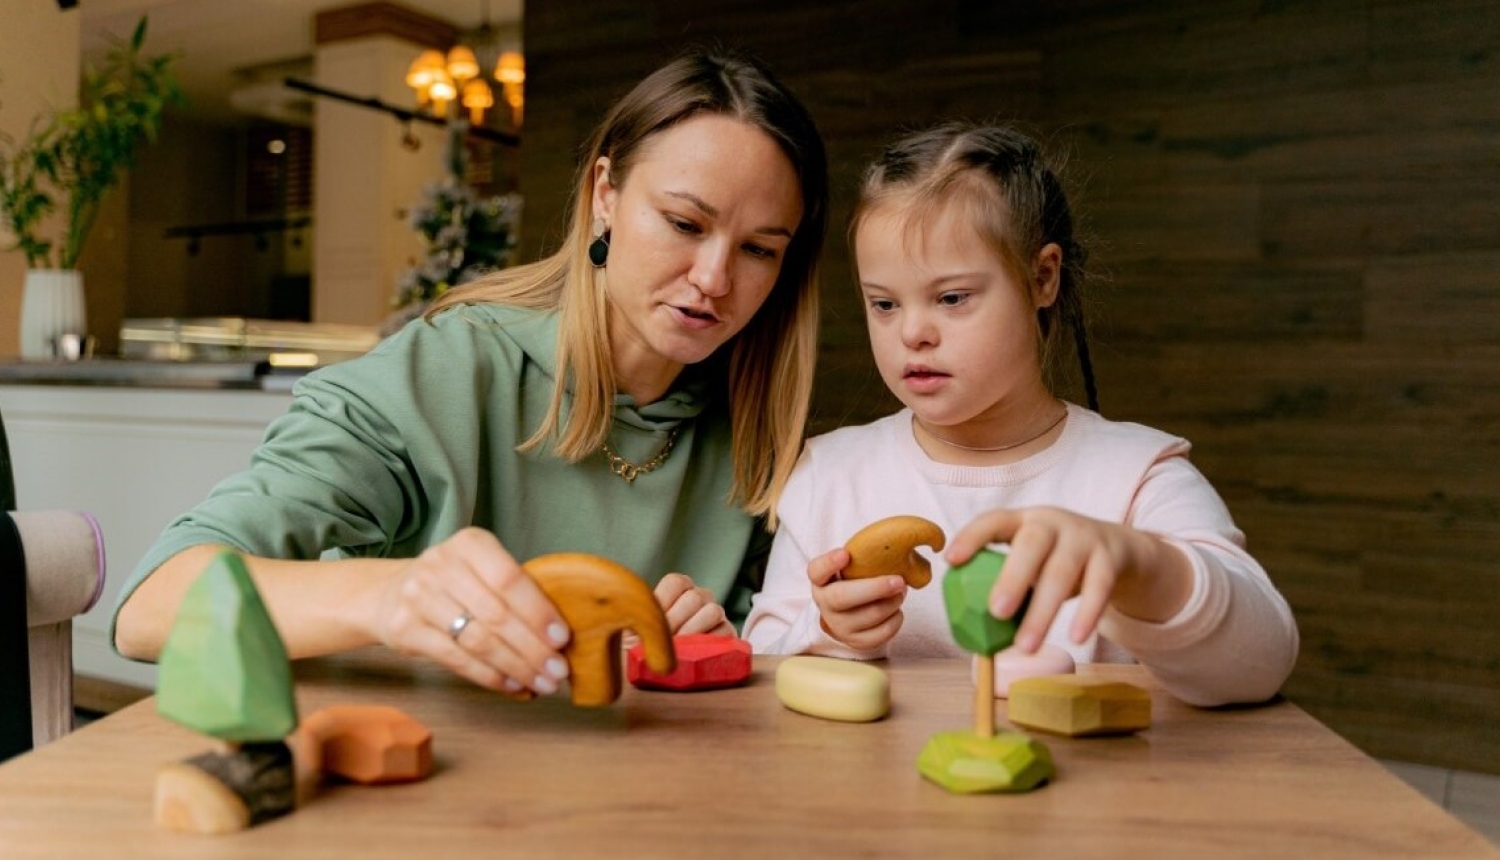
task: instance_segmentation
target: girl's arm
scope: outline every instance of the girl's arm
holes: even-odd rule
[[[1185,458],[1173,455],[1155,464],[1143,480],[1124,525],[1096,520],[1053,507],[994,511],[977,518],[955,537],[946,555],[951,563],[961,563],[987,542],[1010,542],[1010,557],[992,597],[991,611],[1007,618],[1030,589],[1032,602],[1017,637],[1018,648],[1035,649],[1065,599],[1077,595],[1081,598],[1067,637],[1076,644],[1097,631],[1153,669],[1170,691],[1187,702],[1203,705],[1258,701],[1272,697],[1292,670],[1299,640],[1289,608],[1258,563],[1245,551],[1243,539],[1217,493]]]
[[[1149,666],[1174,694],[1185,701],[1202,706],[1263,701],[1275,695],[1295,667],[1300,642],[1296,622],[1288,604],[1257,560],[1247,551],[1244,534],[1234,525],[1230,512],[1204,476],[1184,458],[1171,458],[1154,466],[1143,483],[1129,518],[1135,527],[1161,535],[1192,567],[1192,589],[1179,613],[1161,623],[1148,623],[1112,607],[1100,621],[1100,633]]]

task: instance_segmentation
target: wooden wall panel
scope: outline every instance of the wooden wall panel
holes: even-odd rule
[[[550,247],[568,201],[579,146],[610,101],[683,45],[719,42],[755,50],[804,98],[826,136],[834,178],[832,224],[824,270],[824,324],[814,431],[884,415],[896,405],[873,370],[842,232],[861,167],[896,132],[951,117],[1022,120],[1063,158],[1093,251],[1092,329],[1104,412],[1184,435],[1297,614],[1305,647],[1286,693],[1373,754],[1500,772],[1500,406],[1500,5],[1470,0],[1330,0],[1323,2],[1066,0],[1042,5],[953,0],[810,4],[786,0],[733,0],[687,5],[655,0],[577,0],[528,8],[529,105],[523,156],[527,253]]]
[[[1423,344],[1448,348],[1460,344],[1500,344],[1500,290],[1500,252],[1486,249],[1477,252],[1393,258],[1372,262],[1367,271],[1366,330],[1373,339],[1418,347]],[[1491,402],[1490,418],[1500,418],[1493,411],[1500,403]]]

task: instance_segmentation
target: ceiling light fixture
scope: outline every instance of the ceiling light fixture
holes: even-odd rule
[[[509,108],[511,126],[519,130],[523,119],[525,68],[523,53],[515,48],[502,48],[495,28],[490,25],[488,0],[481,0],[482,24],[478,29],[460,37],[460,42],[445,52],[434,49],[424,50],[411,63],[404,81],[416,92],[419,109],[430,112],[433,116],[447,118],[451,104],[468,109],[470,122],[476,126],[483,125],[485,111],[496,105],[495,90],[499,90],[502,99]]]

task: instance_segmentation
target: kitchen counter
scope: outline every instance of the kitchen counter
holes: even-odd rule
[[[378,330],[367,326],[263,320],[229,317],[155,318],[126,319],[121,327],[121,357],[85,358],[74,360],[0,361],[0,384],[98,386],[177,389],[257,389],[285,391],[308,370],[360,356],[379,342]]]
[[[155,667],[128,661],[114,653],[107,639],[108,623],[123,582],[165,526],[204,498],[218,481],[246,467],[268,424],[288,410],[291,394],[259,387],[273,377],[224,378],[254,365],[231,366],[220,363],[183,363],[160,369],[154,363],[86,361],[65,368],[7,364],[0,375],[0,409],[8,435],[19,510],[80,510],[94,514],[104,536],[107,569],[102,597],[91,610],[73,621],[74,668],[81,675],[147,689],[154,685]],[[45,378],[46,371],[76,374],[65,384]]]
[[[177,388],[259,389],[272,370],[267,363],[252,361],[178,361],[108,358],[96,358],[74,361],[22,361],[0,362],[0,384],[39,384]]]

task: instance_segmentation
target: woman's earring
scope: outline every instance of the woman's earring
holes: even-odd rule
[[[595,218],[592,224],[592,233],[595,238],[588,248],[589,259],[595,268],[604,268],[608,259],[610,234],[602,218]]]

